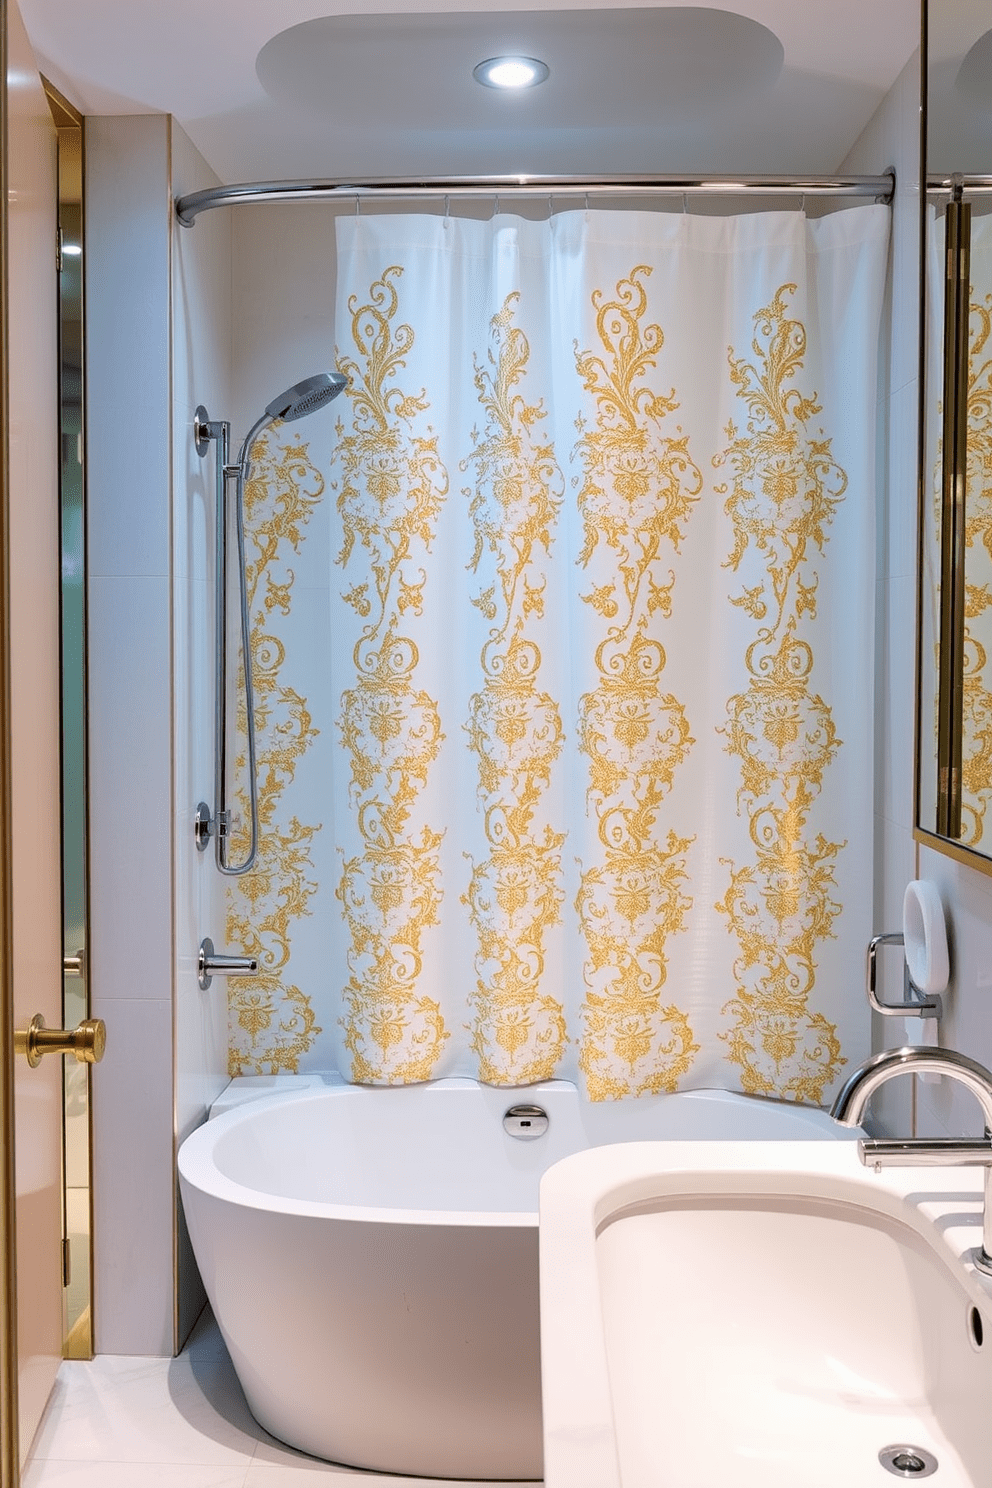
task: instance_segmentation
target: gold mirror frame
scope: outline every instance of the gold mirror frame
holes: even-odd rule
[[[965,53],[955,57],[956,26],[970,36],[971,0],[923,0],[921,63],[921,175],[929,189],[921,194],[919,440],[918,477],[919,521],[917,660],[914,838],[992,876],[992,839],[985,850],[966,840],[966,819],[981,830],[981,810],[970,809],[969,777],[982,762],[966,750],[969,712],[967,656],[992,658],[992,634],[983,642],[976,629],[975,584],[969,586],[966,559],[977,538],[969,529],[969,402],[972,380],[972,205],[967,196],[992,189],[992,178],[947,170],[948,141],[959,137],[970,106],[957,89]],[[939,275],[943,282],[942,342],[938,368],[936,337],[928,315],[928,257],[931,286]],[[954,162],[961,167],[992,161],[992,147],[979,140],[969,148],[963,145]],[[927,210],[946,203],[942,223]],[[937,156],[931,142],[936,133],[940,139]]]
[[[962,825],[964,706],[964,664],[966,599],[965,576],[967,469],[967,400],[969,337],[971,206],[962,199],[961,186],[956,186],[945,213],[945,247],[941,470],[940,579],[937,690],[937,755],[936,836],[955,840],[961,837]]]

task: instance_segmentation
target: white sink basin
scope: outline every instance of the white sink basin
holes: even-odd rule
[[[980,1239],[981,1173],[977,1170],[864,1170],[852,1143],[646,1143],[584,1152],[551,1168],[541,1189],[541,1292],[546,1488],[755,1488],[871,1488],[923,1478],[923,1471],[892,1475],[878,1456],[887,1447],[916,1447],[920,1462],[935,1458],[934,1488],[987,1488],[992,1479],[992,1308],[988,1292],[960,1255]]]

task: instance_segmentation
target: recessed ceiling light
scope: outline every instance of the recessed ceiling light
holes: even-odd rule
[[[533,58],[518,56],[503,56],[486,60],[473,68],[473,76],[477,82],[488,87],[500,89],[518,89],[536,86],[549,78],[549,67],[543,62]]]

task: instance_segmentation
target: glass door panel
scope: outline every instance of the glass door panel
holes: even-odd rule
[[[63,1027],[73,1028],[90,1015],[87,963],[86,702],[85,632],[85,496],[83,370],[83,120],[59,94],[46,83],[58,135],[59,229],[61,632],[63,933]],[[65,1356],[88,1359],[92,1354],[89,1064],[63,1060],[65,1108],[64,1135],[65,1222],[64,1308]]]

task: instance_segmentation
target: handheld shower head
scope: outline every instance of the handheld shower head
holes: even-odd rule
[[[293,386],[266,405],[265,412],[271,419],[281,419],[287,422],[299,419],[317,410],[341,393],[349,380],[341,373],[324,371],[310,377]]]
[[[250,453],[255,435],[273,420],[294,421],[314,412],[340,394],[349,383],[346,375],[324,371],[301,381],[270,402],[245,437],[236,464],[228,463],[230,423],[211,421],[203,405],[196,409],[193,428],[196,451],[201,457],[206,454],[209,440],[217,440],[216,481],[216,542],[215,799],[214,816],[203,802],[197,812],[197,846],[202,850],[212,832],[216,837],[217,866],[223,874],[236,877],[249,872],[256,860],[259,838],[259,814],[251,658],[252,652],[245,551],[244,490],[250,474]],[[239,577],[241,650],[247,730],[247,768],[250,802],[250,832],[248,853],[237,866],[229,861],[227,762],[227,533],[227,480],[236,480],[234,508]]]

